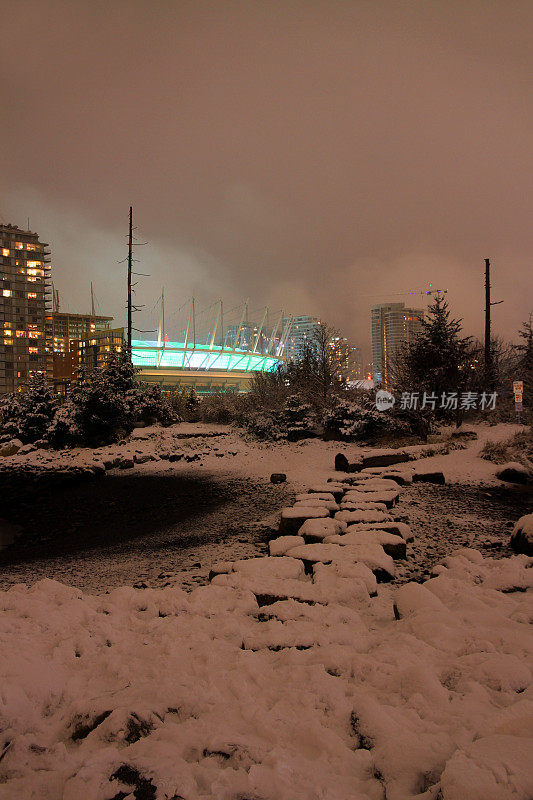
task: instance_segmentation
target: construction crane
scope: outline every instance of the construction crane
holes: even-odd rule
[[[375,297],[381,297],[385,296],[389,297],[394,296],[421,296],[442,295],[448,293],[448,289],[432,289],[432,284],[429,284],[429,289],[422,291],[417,290],[402,292],[395,292],[391,293],[383,292],[379,294],[365,295],[361,295],[361,297],[366,297],[370,298]]]

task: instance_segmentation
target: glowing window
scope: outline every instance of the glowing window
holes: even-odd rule
[[[6,257],[8,257],[10,254],[10,250],[7,248],[3,248],[2,251],[2,255]]]
[[[33,339],[40,337],[43,334],[39,331],[29,331],[28,336]]]
[[[44,271],[40,269],[28,268],[27,272],[29,276],[38,276],[43,277],[44,275]]]
[[[27,266],[31,268],[40,267],[42,267],[42,263],[41,261],[29,260],[27,262]]]
[[[22,338],[26,336],[26,335],[25,331],[21,330],[17,330],[16,333],[16,337],[18,338]]]
[[[29,276],[28,278],[28,282],[37,282],[37,278],[35,277],[31,277]]]
[[[12,346],[12,341],[13,340],[4,338],[4,345],[7,345]]]
[[[28,292],[27,295],[28,299],[37,299],[37,293],[33,292]]]
[[[37,354],[38,352],[38,348],[36,347],[29,347],[28,349],[30,354]]]
[[[37,245],[28,243],[26,246],[26,249],[29,251],[34,251],[36,250],[36,246]]]
[[[12,291],[10,290],[4,289],[2,293],[3,293],[3,296],[8,298],[11,297],[12,297]]]
[[[15,242],[15,249],[20,250],[24,249],[23,248],[23,243],[21,242]]]

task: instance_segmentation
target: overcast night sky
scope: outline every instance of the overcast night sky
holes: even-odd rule
[[[371,303],[393,299],[419,304],[423,299],[390,294],[425,289],[429,283],[446,289],[455,316],[463,317],[467,333],[482,335],[484,257],[490,257],[493,268],[493,299],[506,301],[493,310],[494,330],[510,340],[533,307],[533,101],[533,2],[313,2],[219,2],[3,0],[2,6],[0,215],[3,221],[30,227],[52,246],[53,279],[70,310],[88,310],[91,278],[102,309],[123,322],[123,289],[128,207],[132,203],[139,237],[150,245],[137,251],[150,278],[139,284],[138,300],[151,306],[164,284],[168,314],[194,292],[203,305],[223,295],[228,306],[249,295],[251,306],[317,314],[369,351]]]

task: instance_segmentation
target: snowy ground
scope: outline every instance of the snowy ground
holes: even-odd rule
[[[126,584],[145,584],[155,588],[171,584],[185,588],[206,583],[210,568],[218,561],[267,553],[266,539],[273,526],[277,526],[280,509],[312,481],[330,478],[335,454],[341,450],[349,456],[360,448],[311,440],[298,444],[265,445],[247,440],[226,426],[184,424],[168,429],[138,429],[129,443],[96,451],[77,450],[58,454],[46,451],[3,459],[18,469],[29,463],[52,467],[100,462],[113,456],[158,458],[126,470],[112,469],[105,477],[43,494],[29,488],[12,509],[10,521],[22,524],[21,545],[0,551],[0,588],[44,578],[56,579],[86,591],[99,592]],[[419,461],[424,469],[444,469],[449,486],[412,486],[403,493],[398,513],[408,514],[416,534],[412,558],[404,575],[400,569],[399,580],[428,576],[432,564],[456,545],[482,547],[492,538],[497,546],[491,552],[505,556],[510,523],[527,512],[528,498],[519,491],[504,489],[494,478],[495,465],[476,456],[485,440],[510,437],[517,426],[479,426],[479,440],[469,444],[468,449]],[[287,484],[273,485],[269,482],[271,472],[286,472]],[[193,461],[159,459],[159,455],[175,454],[198,459]],[[459,515],[460,527],[448,523]],[[470,482],[467,496],[461,487]]]
[[[118,449],[141,455],[178,451],[202,457],[189,463],[153,460],[133,468],[141,476],[190,480],[190,498],[203,486],[203,505],[178,523],[207,536],[205,543],[189,543],[194,553],[205,546],[206,562],[220,554],[231,558],[209,585],[182,592],[180,567],[158,579],[152,562],[159,553],[158,571],[171,552],[185,553],[178,540],[168,547],[122,525],[115,557],[100,544],[72,554],[72,562],[88,560],[78,573],[67,569],[67,583],[94,572],[102,590],[116,584],[122,559],[135,577],[146,563],[146,589],[125,586],[97,595],[48,579],[15,585],[0,595],[0,797],[10,800],[337,800],[526,800],[533,798],[533,602],[533,559],[525,556],[503,557],[510,527],[530,501],[526,492],[502,491],[492,465],[476,456],[484,438],[508,437],[510,428],[486,429],[468,449],[414,462],[418,470],[442,469],[450,482],[446,487],[420,483],[400,488],[400,501],[389,513],[408,522],[415,536],[404,561],[393,561],[372,538],[383,533],[345,532],[330,544],[298,545],[299,540],[284,540],[288,555],[235,561],[237,557],[256,555],[286,498],[330,478],[334,453],[356,449],[316,442],[267,448],[247,443],[234,434],[206,439],[171,439],[172,430]],[[232,520],[217,516],[237,502],[241,496],[242,525],[264,518],[255,542],[235,543],[233,535],[214,541],[208,526]],[[38,557],[35,543],[30,562],[4,566],[5,585],[22,575],[39,577],[58,568],[65,555]],[[369,491],[361,485],[352,495],[369,494],[377,502],[391,494],[383,487]],[[289,485],[271,486],[267,479],[272,471],[286,471]],[[144,498],[157,525],[159,497],[152,490]],[[396,582],[375,584],[383,567],[396,573]],[[413,576],[420,580],[431,568],[433,577],[423,583],[404,582]],[[170,584],[156,589],[151,580]],[[93,457],[74,453],[75,461]]]

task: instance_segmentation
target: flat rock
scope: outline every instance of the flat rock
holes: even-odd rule
[[[372,542],[363,542],[365,543],[341,546],[332,544],[311,544],[298,547],[288,551],[286,555],[290,557],[302,560],[306,565],[309,572],[309,566],[316,562],[329,563],[340,561],[353,564],[359,562],[364,564],[371,569],[379,580],[391,580],[395,575],[394,563],[391,557],[387,555],[379,544]]]
[[[354,544],[361,544],[367,542],[373,542],[382,546],[385,553],[395,560],[402,560],[406,558],[406,541],[400,536],[381,530],[373,530],[349,531],[345,534],[331,536],[324,540],[325,545],[330,543],[344,546]]]
[[[406,451],[385,450],[368,456],[363,456],[363,469],[370,467],[379,467],[388,466],[392,464],[400,463],[409,461],[409,455]]]
[[[335,513],[335,519],[345,522],[349,525],[356,523],[377,523],[381,522],[392,521],[392,519],[389,515],[382,511],[376,510],[368,510],[346,511],[340,511]]]
[[[425,482],[435,484],[439,484],[444,485],[446,482],[444,474],[440,471],[433,471],[421,472],[415,471],[412,477],[413,482]]]
[[[318,484],[311,486],[308,491],[309,494],[318,494],[329,493],[333,495],[334,499],[338,502],[342,499],[345,491],[345,486],[341,484],[337,484],[333,483]]]
[[[299,536],[304,538],[305,543],[310,543],[322,541],[326,537],[332,535],[341,533],[346,531],[347,527],[346,523],[342,521],[330,518],[322,519],[309,519],[304,522],[299,531]]]
[[[282,536],[275,539],[270,540],[269,545],[269,550],[270,556],[281,556],[285,554],[287,550],[305,544],[305,540],[300,536]],[[316,522],[313,520],[309,522]]]
[[[329,512],[326,508],[307,506],[309,507],[301,506],[302,507],[285,508],[282,510],[279,528],[280,535],[297,535],[301,527],[307,519],[316,519],[325,518],[330,516]]]

